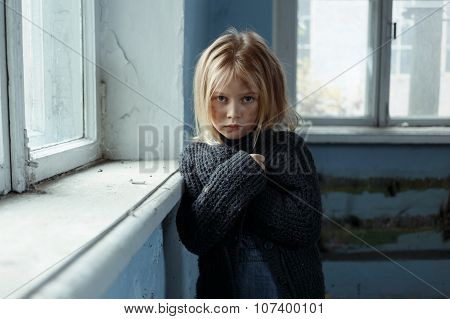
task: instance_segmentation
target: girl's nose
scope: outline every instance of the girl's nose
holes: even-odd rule
[[[229,104],[228,113],[228,117],[231,118],[236,118],[240,117],[240,108],[237,102],[231,101]]]

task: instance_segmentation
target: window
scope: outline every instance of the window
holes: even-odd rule
[[[342,75],[335,81],[326,83],[331,79],[357,61],[367,56],[372,46],[368,45],[369,6],[367,1],[321,1],[299,0],[298,5],[298,39],[296,100],[301,102],[296,105],[297,111],[306,117],[365,117],[368,113],[366,94],[366,79],[368,75],[369,64],[373,63],[372,59],[368,59]]]
[[[450,13],[450,9],[447,8],[447,13],[446,17],[447,21],[446,36],[446,72],[449,73],[450,73]]]
[[[308,67],[301,64],[303,63],[308,63],[310,56],[310,35],[311,31],[310,6],[310,1],[299,1],[298,6],[298,19],[297,35],[298,33],[297,50],[298,60],[297,67],[301,69]]]
[[[401,74],[409,74],[410,70],[411,57],[412,45],[412,36],[408,29],[413,27],[412,21],[403,19],[401,15],[399,15],[397,24],[401,26],[400,27],[402,36],[398,37],[392,44],[391,55],[391,75],[397,76],[397,77]]]
[[[296,92],[294,106],[304,119],[311,121],[313,125],[326,126],[395,127],[450,126],[450,89],[449,65],[450,61],[450,24],[449,20],[450,4],[440,1],[389,0],[385,1],[365,0],[356,1],[346,0],[288,0],[275,2],[279,12],[295,12],[296,28],[290,28],[295,34],[296,44],[295,61],[281,58],[289,74],[290,65],[296,65],[296,77],[287,85]],[[275,51],[285,57],[293,56],[279,48],[286,48],[293,37],[278,26],[282,18],[275,13],[274,36]]]
[[[441,8],[445,2],[439,1],[403,1],[394,0],[393,5],[392,20],[401,26],[401,32],[397,38],[392,41],[391,47],[401,47],[399,60],[400,64],[400,72],[396,72],[391,66],[390,83],[389,108],[392,124],[401,122],[421,124],[422,119],[435,119],[437,124],[441,120],[450,119],[450,90],[446,89],[450,87],[450,79],[445,71],[445,55],[447,46],[445,34],[446,23],[445,16],[449,14],[448,7]]]
[[[85,0],[60,1],[56,0],[23,0],[6,2],[5,6],[6,28],[6,48],[8,59],[1,59],[8,70],[10,81],[8,105],[10,125],[10,139],[12,189],[20,192],[26,189],[28,185],[80,166],[96,159],[100,156],[99,145],[97,138],[95,84],[95,55],[94,2]],[[8,116],[2,112],[2,120]]]
[[[9,139],[8,120],[7,90],[6,54],[4,20],[4,6],[0,4],[0,196],[9,192],[11,188],[10,171]]]
[[[23,58],[25,117],[27,133],[29,141],[28,145],[32,151],[52,145],[78,139],[83,137],[83,84],[82,73],[83,59],[78,53],[82,51],[82,24],[81,1],[27,0],[22,0],[22,14],[30,20],[23,19],[22,24]],[[41,25],[48,33],[42,31],[36,24]],[[61,42],[55,41],[53,37],[60,38]]]

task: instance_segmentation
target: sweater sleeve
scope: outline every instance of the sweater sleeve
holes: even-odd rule
[[[296,146],[296,151],[291,154],[296,157],[288,156],[291,167],[284,172],[285,176],[271,176],[268,173],[268,183],[266,187],[252,202],[250,206],[251,215],[250,216],[251,220],[250,227],[257,233],[264,237],[284,245],[296,248],[312,246],[319,240],[321,230],[322,212],[321,196],[317,173],[312,156],[308,148],[304,144]],[[292,163],[297,163],[294,170]],[[283,185],[282,181],[287,181]],[[309,168],[305,171],[305,167]]]
[[[249,154],[243,151],[239,151],[230,158],[217,166],[206,185],[202,186],[195,172],[193,160],[190,156],[183,157],[180,167],[180,172],[183,177],[186,188],[181,201],[177,214],[176,224],[180,238],[187,249],[193,253],[200,255],[205,253],[216,244],[222,240],[233,226],[247,204],[259,193],[264,189],[266,182],[263,170]]]

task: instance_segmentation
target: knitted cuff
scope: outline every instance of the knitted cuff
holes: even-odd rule
[[[219,169],[225,175],[219,174],[225,179],[221,182],[216,180],[217,183],[231,184],[238,182],[235,186],[242,187],[242,190],[251,193],[257,194],[265,187],[267,180],[265,177],[265,171],[247,152],[240,150],[227,161],[223,163]],[[231,178],[235,180],[230,180]]]
[[[205,187],[197,200],[198,204],[208,204],[208,206],[221,207],[225,210],[238,211],[260,192],[265,188],[266,182],[264,171],[256,161],[245,151],[239,151],[226,161],[219,165],[210,178],[209,182]]]

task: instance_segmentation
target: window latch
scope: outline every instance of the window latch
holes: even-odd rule
[[[393,32],[392,38],[395,39],[397,38],[397,23],[395,22],[393,23],[392,24],[392,32],[393,30],[392,34]]]

